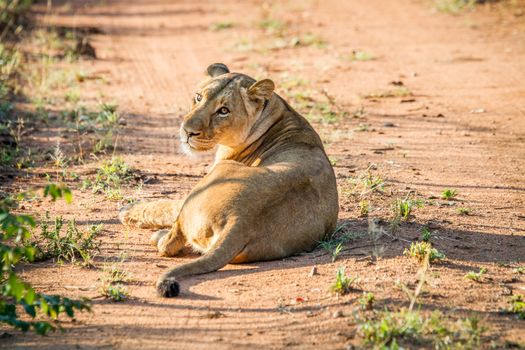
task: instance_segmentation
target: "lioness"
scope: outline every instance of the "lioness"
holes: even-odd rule
[[[193,261],[170,269],[158,279],[156,286],[159,296],[174,297],[179,294],[179,281],[188,276],[215,271],[229,263],[241,263],[277,259],[313,249],[319,240],[334,230],[339,210],[335,175],[318,135],[307,121],[274,92],[274,83],[268,79],[257,81],[244,74],[231,73],[225,65],[217,63],[206,68],[209,76],[197,89],[190,112],[184,117],[180,130],[180,138],[183,146],[194,152],[208,151],[218,146],[212,170],[197,185],[183,203],[176,201],[161,201],[132,205],[121,210],[120,219],[125,224],[153,228],[171,227],[153,234],[152,241],[162,256],[175,256],[186,244],[204,255]]]

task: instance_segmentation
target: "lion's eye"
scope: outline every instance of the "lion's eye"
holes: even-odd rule
[[[225,107],[221,107],[218,111],[218,115],[222,117],[223,117],[227,116],[230,112],[230,110],[229,109]]]
[[[196,102],[200,102],[202,99],[202,95],[198,93],[195,95],[195,100]]]

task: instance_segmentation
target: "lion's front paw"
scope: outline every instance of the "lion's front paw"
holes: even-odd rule
[[[185,243],[185,239],[179,234],[175,233],[172,230],[169,234],[162,233],[158,241],[157,246],[158,251],[161,256],[171,257],[177,255],[183,248]],[[159,235],[161,234],[159,230]]]
[[[164,230],[161,230],[154,232],[150,238],[150,242],[153,246],[158,247],[158,246],[160,239],[167,235],[169,232],[170,231],[166,229],[162,229]]]
[[[179,295],[180,291],[179,283],[176,280],[167,278],[167,279],[160,278],[157,283],[156,286],[157,291],[158,295],[162,297],[169,298],[175,297]]]

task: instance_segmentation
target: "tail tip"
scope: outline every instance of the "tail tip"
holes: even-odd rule
[[[178,296],[180,292],[180,288],[179,284],[176,280],[170,279],[164,279],[166,280],[159,281],[157,284],[156,289],[157,287],[157,292],[160,297],[169,298],[177,297]]]

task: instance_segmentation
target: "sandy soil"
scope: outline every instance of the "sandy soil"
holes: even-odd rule
[[[268,10],[287,25],[287,38],[313,32],[328,43],[323,47],[309,46],[264,50],[275,39],[256,26],[264,12],[259,1],[200,1],[136,1],[80,2],[71,7],[57,7],[60,16],[44,16],[43,8],[35,14],[39,20],[58,24],[99,27],[104,33],[90,37],[100,59],[78,63],[91,72],[104,76],[105,84],[88,80],[82,87],[82,98],[96,100],[101,94],[117,101],[127,121],[120,143],[123,158],[152,180],[139,191],[126,187],[126,195],[142,199],[183,198],[206,171],[212,156],[190,160],[180,152],[176,135],[180,122],[207,65],[214,62],[225,62],[232,70],[274,79],[279,93],[283,82],[295,77],[305,80],[304,90],[327,91],[349,115],[332,124],[315,122],[335,166],[341,193],[340,222],[351,232],[367,232],[367,218],[360,217],[357,197],[347,194],[348,178],[358,176],[371,165],[386,180],[385,194],[370,196],[374,217],[389,221],[392,201],[409,193],[435,203],[415,210],[415,218],[399,227],[396,240],[384,236],[378,243],[383,253],[375,263],[366,258],[373,247],[366,238],[353,241],[333,264],[330,255],[322,250],[278,261],[225,267],[221,271],[184,280],[181,298],[159,299],[152,285],[163,269],[195,257],[161,258],[148,243],[150,231],[124,228],[116,219],[119,204],[77,189],[73,205],[43,203],[27,209],[37,211],[47,208],[78,220],[78,224],[104,223],[103,244],[96,268],[40,263],[26,266],[22,274],[42,292],[93,297],[93,312],[79,315],[76,322],[64,324],[67,332],[41,337],[16,333],[0,342],[0,348],[19,349],[42,348],[120,348],[125,349],[192,348],[342,348],[361,342],[351,315],[361,291],[337,298],[327,291],[339,266],[345,265],[348,273],[359,278],[360,289],[375,293],[379,307],[397,308],[408,304],[407,297],[395,285],[397,279],[413,287],[419,265],[403,256],[403,251],[426,225],[436,232],[436,247],[448,256],[445,262],[431,266],[429,283],[420,299],[423,309],[438,309],[455,317],[477,314],[490,329],[491,339],[525,342],[525,322],[499,312],[507,307],[508,292],[525,294],[525,277],[512,271],[525,262],[525,24],[517,11],[495,5],[491,12],[487,5],[458,16],[434,12],[430,2],[411,0],[330,1],[280,2]],[[103,263],[117,260],[123,253],[128,257],[121,267],[132,274],[129,301],[114,304],[101,298],[98,292]],[[396,89],[397,80],[412,92],[412,96],[363,98],[372,92]],[[20,189],[41,182],[38,169],[9,186]],[[465,272],[487,267],[487,282],[477,284],[464,278]],[[459,196],[452,206],[436,197],[446,188],[458,189]],[[376,58],[365,62],[347,59],[353,50],[369,51]],[[209,26],[220,21],[233,21],[234,28],[214,31]],[[74,168],[81,174],[92,172],[97,163]],[[469,207],[471,215],[458,215],[457,207]],[[312,266],[317,266],[319,275],[309,276]]]

